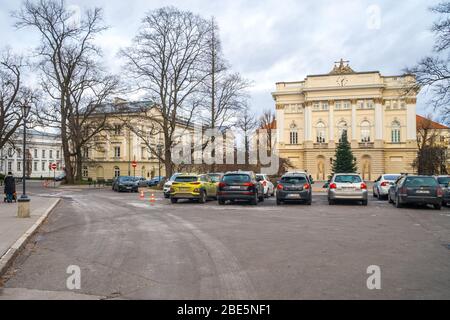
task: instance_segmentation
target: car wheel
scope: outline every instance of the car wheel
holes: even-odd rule
[[[440,204],[435,204],[434,207],[435,210],[441,210],[442,209],[442,205]]]
[[[174,198],[172,198],[170,199],[172,204],[176,204],[178,201],[178,199]]]
[[[218,204],[221,205],[225,205],[225,200],[219,198],[218,200]]]
[[[250,200],[250,204],[253,205],[257,205],[258,201],[258,196],[259,195],[255,194],[254,198]]]
[[[265,196],[266,195],[262,194],[263,195],[258,197],[258,202],[264,202]]]
[[[331,205],[335,205],[335,201],[330,199],[328,199],[328,204]]]
[[[207,196],[205,191],[201,191],[199,201],[199,203],[204,204],[206,202]]]
[[[164,194],[164,197],[167,199],[171,198],[170,197],[170,195],[166,194]]]
[[[374,188],[373,190],[373,197],[378,198],[378,196]]]
[[[402,204],[400,202],[399,196],[396,197],[395,206],[397,208],[401,208],[402,206]]]
[[[388,203],[392,204],[393,202],[391,198],[390,193],[388,195]]]
[[[283,203],[281,200],[277,199],[276,202],[277,205],[282,205]]]

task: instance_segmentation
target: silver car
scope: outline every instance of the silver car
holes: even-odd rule
[[[383,198],[387,199],[389,192],[390,187],[394,185],[395,183],[401,176],[400,174],[386,174],[381,176],[374,182],[373,189],[373,196],[381,200]]]
[[[358,201],[362,202],[362,205],[367,206],[368,202],[368,193],[367,186],[364,182],[360,175],[352,173],[347,174],[343,173],[341,174],[335,174],[330,181],[328,185],[328,199],[329,205],[334,205],[337,200],[351,200]]]

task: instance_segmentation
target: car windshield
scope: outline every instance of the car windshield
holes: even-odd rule
[[[408,177],[405,184],[406,187],[433,187],[437,186],[437,181],[435,178],[431,177]]]
[[[119,181],[122,182],[131,182],[135,181],[135,178],[133,177],[119,177]]]
[[[212,182],[219,182],[221,177],[220,175],[209,175],[210,178]]]
[[[399,175],[386,175],[385,177],[384,175],[384,180],[391,181],[395,181],[401,176]]]
[[[438,180],[439,184],[446,186],[449,186],[450,182],[450,177],[439,177]]]
[[[282,183],[289,184],[302,184],[307,183],[307,179],[306,176],[290,176],[288,177],[283,177],[281,180]]]
[[[239,183],[250,182],[251,180],[250,176],[245,174],[232,174],[228,175],[225,175],[223,178],[223,182],[232,183]]]
[[[257,181],[261,181],[265,180],[264,176],[262,175],[256,175],[256,179]]]
[[[336,175],[334,182],[339,183],[358,183],[362,182],[361,178],[359,176],[355,175],[338,175],[337,177]]]
[[[194,182],[198,181],[198,177],[194,176],[179,176],[175,178],[175,182]]]

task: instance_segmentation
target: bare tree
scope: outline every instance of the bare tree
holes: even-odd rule
[[[176,143],[177,129],[181,125],[187,127],[191,125],[198,112],[202,98],[199,94],[201,86],[210,72],[205,67],[206,54],[208,49],[207,40],[209,25],[204,19],[187,11],[182,11],[172,7],[165,7],[149,12],[145,17],[131,47],[121,50],[121,54],[127,61],[126,68],[136,89],[143,92],[154,104],[150,110],[146,109],[141,121],[154,124],[151,131],[144,132],[137,130],[134,126],[130,128],[142,139],[149,149],[156,149],[151,139],[158,135],[162,135],[163,151],[155,153],[165,166],[167,176],[171,176],[174,166],[172,160],[171,149]]]
[[[22,73],[25,66],[23,58],[12,53],[11,49],[6,49],[0,53],[0,149],[2,149],[6,143],[10,142],[17,129],[20,127],[23,117],[20,109],[20,105],[25,104],[30,104],[35,102],[36,96],[34,92],[23,84],[23,77]]]
[[[258,126],[257,119],[255,115],[247,106],[243,113],[236,123],[236,127],[242,132],[244,141],[244,146],[243,144],[245,155],[245,162],[248,166],[250,163],[250,145],[252,142],[252,137],[254,136],[255,130]]]
[[[422,59],[414,66],[405,70],[407,73],[416,75],[416,82],[408,89],[416,91],[423,87],[429,89],[433,94],[431,101],[435,110],[438,110],[446,121],[450,121],[450,56],[446,52],[450,47],[450,2],[445,1],[429,9],[440,16],[439,20],[434,23],[432,30],[436,36],[436,40],[433,54]]]
[[[440,129],[436,128],[436,124],[432,119],[430,115],[425,119],[417,124],[417,134],[418,152],[417,157],[412,165],[417,168],[419,174],[429,175],[440,174],[446,174],[447,172],[446,168],[447,156],[447,141],[442,142],[441,139]]]
[[[101,55],[99,48],[94,45],[95,36],[106,29],[102,24],[102,10],[98,8],[87,10],[78,21],[75,14],[67,8],[64,1],[52,0],[40,0],[36,1],[26,1],[20,11],[14,12],[13,16],[17,19],[16,28],[30,27],[35,29],[41,34],[41,43],[38,49],[40,60],[38,65],[41,71],[41,83],[43,90],[52,100],[47,108],[39,109],[39,115],[43,123],[47,125],[55,125],[60,131],[67,175],[66,179],[69,184],[81,179],[81,149],[95,135],[102,130],[106,119],[101,119],[96,122],[89,120],[92,115],[96,114],[102,103],[114,90],[118,81],[113,77],[106,75],[100,67],[99,59]]]
[[[275,114],[272,110],[268,109],[269,110],[265,110],[259,120],[259,124],[260,130],[261,128],[266,136],[267,146],[267,148],[268,152],[272,153],[272,148],[274,141],[274,136],[276,131],[275,122]]]

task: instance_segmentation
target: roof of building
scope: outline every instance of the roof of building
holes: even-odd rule
[[[416,118],[417,128],[419,128],[440,129],[446,130],[450,129],[450,127],[448,127],[444,125],[439,123],[432,120],[419,115],[416,115]]]

